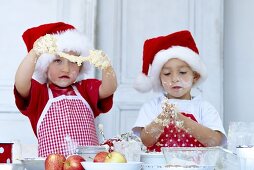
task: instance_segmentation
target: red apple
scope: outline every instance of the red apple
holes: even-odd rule
[[[63,169],[64,163],[66,159],[64,155],[58,154],[52,154],[48,155],[45,161],[45,170],[61,170]]]
[[[119,152],[115,151],[114,151],[110,153],[106,156],[106,157],[104,162],[107,163],[126,163],[127,161],[124,155]]]
[[[94,162],[104,162],[105,160],[105,159],[109,153],[105,151],[104,151],[97,153],[94,158],[93,161]]]
[[[78,155],[71,155],[69,156],[68,156],[64,164],[64,166],[63,170],[84,170],[83,166],[82,166],[81,162],[85,161],[85,160],[82,156]]]

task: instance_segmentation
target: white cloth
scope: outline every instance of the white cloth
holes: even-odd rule
[[[190,100],[170,99],[168,101],[173,104],[175,104],[179,112],[183,112],[185,113],[192,114],[196,119],[198,123],[203,125],[213,130],[215,130],[219,131],[224,134],[225,138],[227,136],[226,135],[220,116],[218,112],[211,104],[206,101],[202,99],[201,95],[194,97]],[[162,104],[164,99],[165,101],[165,97],[166,96],[162,95],[144,104],[141,108],[137,119],[132,130],[133,130],[134,134],[140,136],[140,131],[142,127],[144,127],[152,122],[162,111]]]

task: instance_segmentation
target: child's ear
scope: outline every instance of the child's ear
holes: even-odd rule
[[[199,73],[195,72],[192,74],[194,74],[193,77],[194,75],[193,80],[193,84],[195,84],[200,78],[201,77]]]

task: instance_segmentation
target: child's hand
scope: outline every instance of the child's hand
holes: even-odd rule
[[[89,56],[84,58],[86,59],[84,60],[88,61],[96,67],[102,69],[102,70],[111,67],[111,63],[108,57],[103,51],[97,50],[91,50]]]
[[[163,112],[159,114],[153,121],[156,123],[160,124],[165,127],[165,126],[169,124],[170,120],[171,119],[169,114],[165,112]]]
[[[47,35],[43,36],[36,40],[33,46],[33,48],[36,54],[39,56],[44,53],[52,54],[56,54],[57,50],[56,40],[54,36],[49,34],[45,34]]]

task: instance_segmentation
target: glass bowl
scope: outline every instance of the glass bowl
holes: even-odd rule
[[[40,158],[27,158],[21,159],[21,162],[25,169],[26,170],[45,170],[45,159],[47,158],[38,157]]]
[[[189,167],[171,167],[165,164],[157,165],[159,164],[143,164],[142,166],[142,170],[214,170],[214,167],[210,168],[212,167],[191,167],[193,168]]]
[[[78,147],[77,148],[75,154],[77,154],[81,156],[87,161],[93,161],[94,158],[96,154],[103,151],[107,151],[105,147],[103,146],[80,146]]]
[[[166,163],[165,160],[164,156],[162,152],[151,152],[149,153],[141,153],[140,158],[141,162],[144,162],[144,164],[164,164]]]
[[[203,167],[205,169],[214,169],[215,166],[218,159],[220,155],[220,147],[163,147],[162,150],[167,165],[171,167],[184,167],[195,168],[199,168]]]

